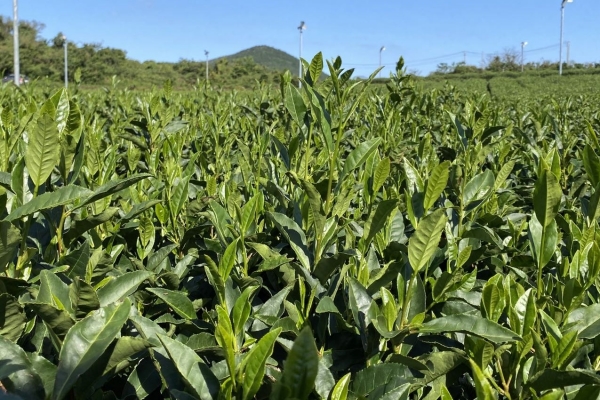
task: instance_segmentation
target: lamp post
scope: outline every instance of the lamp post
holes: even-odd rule
[[[206,80],[207,84],[209,80],[209,60],[208,55],[209,57],[209,53],[206,49],[204,52],[206,57]]]
[[[18,6],[18,0],[13,0],[13,34],[14,56],[14,67],[13,65],[14,81],[15,85],[20,86],[20,71],[19,48],[19,39]]]
[[[566,3],[571,3],[574,1],[572,0],[562,0],[561,7],[561,14],[560,35],[559,56],[559,75],[562,75],[562,58],[563,38],[564,15],[564,13]]]
[[[379,68],[381,68],[382,64],[382,52],[386,50],[385,46],[383,46],[380,48],[379,55]],[[381,70],[379,73],[379,77],[381,77]]]
[[[65,88],[68,88],[68,43],[67,38],[64,34],[62,37],[63,41],[64,53],[64,80]]]
[[[521,43],[521,72],[525,71],[524,70],[524,49],[526,45],[527,47],[528,42],[526,41],[522,42]]]
[[[301,22],[297,29],[298,29],[299,33],[299,84],[299,88],[301,88],[302,84],[302,55],[303,35],[303,31],[306,30],[306,25],[304,21],[301,21]]]

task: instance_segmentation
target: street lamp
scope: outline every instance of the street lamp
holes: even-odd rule
[[[302,47],[303,41],[302,39],[303,31],[306,30],[306,25],[304,21],[301,21],[301,22],[297,29],[298,29],[300,35],[299,42],[299,88],[301,88],[302,84],[302,75],[303,77],[302,70]]]
[[[64,34],[62,37],[64,49],[64,80],[65,88],[68,88],[68,43],[67,38]]]
[[[14,65],[13,69],[14,75],[14,81],[15,85],[20,86],[20,72],[19,49],[19,39],[18,6],[18,0],[13,0],[13,34],[14,56]]]
[[[382,52],[386,50],[385,46],[383,46],[380,48],[379,55],[379,68],[381,68],[382,64]],[[379,73],[379,77],[381,77],[381,70]]]
[[[206,57],[206,80],[207,84],[209,80],[209,60],[208,55],[209,57],[209,53],[206,49],[204,52]]]
[[[563,38],[564,15],[564,13],[566,3],[571,3],[574,1],[572,0],[562,0],[561,9],[561,14],[560,35],[559,56],[559,75],[562,75],[562,58]]]
[[[525,71],[524,70],[524,49],[526,45],[527,47],[528,42],[524,41],[525,42],[521,42],[521,72]]]

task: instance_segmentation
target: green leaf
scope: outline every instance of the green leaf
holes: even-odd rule
[[[84,199],[74,210],[81,208],[87,205],[116,193],[144,179],[152,177],[152,175],[147,173],[142,173],[129,176],[120,180],[113,181],[109,181],[107,184],[103,185],[95,190]]]
[[[71,203],[80,197],[87,196],[90,192],[89,190],[75,185],[68,185],[59,188],[52,192],[45,193],[35,198],[14,210],[9,215],[4,218],[5,221],[13,221],[22,217],[30,215],[40,211],[47,210],[59,206]]]
[[[418,171],[410,162],[408,158],[404,158],[403,163],[405,173],[407,182],[407,189],[411,196],[417,192],[421,192],[424,190],[424,186],[423,181]]]
[[[373,184],[372,182],[373,193],[377,193],[383,185],[389,176],[390,172],[390,167],[391,163],[389,158],[387,157],[381,160],[378,164],[373,174]]]
[[[313,86],[317,83],[320,76],[321,76],[324,65],[323,62],[323,57],[321,51],[315,55],[311,61],[309,68],[310,79],[312,84],[310,85]]]
[[[529,225],[529,237],[530,245],[534,258],[537,262],[538,268],[542,268],[548,264],[552,258],[558,244],[558,234],[557,225],[555,220],[551,220],[550,224],[544,228],[540,223],[534,214],[531,219]]]
[[[297,88],[290,83],[288,83],[285,88],[284,93],[284,104],[286,108],[296,123],[301,127],[304,123],[304,118],[307,111],[307,108],[301,95]]]
[[[376,210],[370,215],[369,219],[365,223],[363,235],[364,239],[364,245],[367,246],[369,245],[375,236],[385,225],[388,218],[396,207],[397,205],[397,200],[385,200],[380,202],[377,206]]]
[[[303,189],[307,196],[309,201],[310,208],[312,212],[316,235],[321,236],[323,232],[326,220],[322,207],[323,203],[322,198],[315,186],[311,183],[303,179],[299,179]]]
[[[449,169],[451,164],[448,160],[436,166],[432,171],[426,185],[424,201],[424,211],[427,212],[432,207],[443,192],[447,185],[449,174]]]
[[[295,221],[283,214],[275,212],[268,212],[267,214],[277,228],[285,237],[294,251],[300,263],[305,269],[309,271],[311,270],[312,261],[309,253],[305,234]]]
[[[98,310],[74,325],[66,335],[60,355],[52,399],[57,400],[63,399],[67,394],[81,374],[88,370],[93,364],[105,351],[119,333],[130,312],[131,303],[127,299],[119,305],[113,304]]]
[[[564,328],[570,331],[575,331],[578,333],[578,337],[582,339],[595,339],[600,333],[600,304],[596,303],[589,306],[581,307],[571,312],[564,323]]]
[[[562,400],[564,397],[565,393],[564,391],[559,389],[560,390],[555,390],[551,392],[549,392],[540,397],[539,400]],[[593,397],[589,397],[587,398],[591,398]]]
[[[84,318],[88,313],[100,308],[100,303],[96,292],[92,286],[77,277],[69,287],[69,295],[73,309],[77,318]]]
[[[24,330],[27,319],[21,308],[20,304],[14,297],[7,293],[2,293],[0,296],[0,335],[9,340],[15,342],[20,338]]]
[[[372,302],[372,299],[365,288],[355,279],[351,277],[348,277],[349,285],[349,303],[354,319],[354,325],[358,328],[365,350],[367,346],[367,328],[369,324],[368,316],[370,307]]]
[[[497,394],[486,377],[485,375],[479,367],[473,360],[469,360],[473,374],[473,379],[475,382],[476,391],[477,395],[477,399],[488,400],[497,399]]]
[[[493,173],[490,169],[475,176],[467,183],[462,194],[462,203],[464,207],[475,201],[482,200],[492,193],[494,188],[495,178]]]
[[[500,189],[502,187],[512,171],[513,170],[516,163],[514,160],[510,160],[504,164],[498,173],[497,178],[496,176],[495,184],[494,186],[496,190]]]
[[[161,200],[151,200],[136,204],[135,204],[130,211],[121,218],[122,223],[128,222],[147,210],[162,202]]]
[[[368,396],[377,398],[376,393],[380,395],[403,386],[408,383],[411,383],[407,374],[410,374],[408,368],[403,365],[395,363],[387,363],[383,364],[379,364],[367,367],[357,372],[352,383],[352,391],[355,395],[363,397]]]
[[[103,307],[121,300],[125,297],[135,292],[140,284],[152,275],[146,271],[135,271],[126,273],[111,280],[105,285],[100,288],[97,292],[98,299],[101,307]]]
[[[148,288],[146,290],[156,295],[170,307],[180,316],[188,320],[192,320],[197,318],[194,308],[193,304],[189,298],[184,294],[180,292],[165,289],[157,288]]]
[[[38,295],[36,301],[56,306],[60,310],[65,310],[71,314],[75,313],[74,312],[71,302],[68,286],[55,274],[44,269],[40,274],[40,285]]]
[[[80,247],[72,251],[65,256],[60,260],[59,265],[67,265],[70,267],[66,275],[71,279],[81,277],[85,279],[87,271],[87,266],[90,259],[90,246],[88,241],[85,241]]]
[[[286,298],[293,288],[293,284],[289,285],[270,297],[259,309],[255,311],[254,316],[255,318],[259,318],[262,321],[273,320],[273,324],[277,320],[283,315],[284,309],[283,305]]]
[[[229,277],[234,266],[237,256],[239,239],[236,239],[228,245],[220,259],[219,262],[218,272],[221,279],[224,281]]]
[[[283,400],[292,397],[299,400],[306,400],[313,391],[318,370],[319,357],[317,348],[313,336],[309,327],[303,329],[294,342],[292,347],[284,364],[284,369],[281,379],[276,385],[271,396],[271,400]]]
[[[414,283],[409,304],[409,308],[406,322],[410,322],[418,315],[424,313],[426,309],[426,305],[427,297],[425,287],[420,274],[417,274]]]
[[[132,359],[136,356],[146,356],[146,350],[153,346],[150,342],[140,337],[123,336],[114,341],[104,352],[100,358],[79,378],[75,386],[75,391],[78,397],[89,397],[95,391],[101,387],[118,373],[129,367]]]
[[[179,215],[185,203],[188,199],[189,185],[189,178],[181,177],[183,178],[177,178],[174,183],[174,187],[172,189],[168,203],[169,208],[171,212],[171,215],[175,217]]]
[[[45,182],[58,162],[60,155],[60,150],[59,133],[55,122],[52,116],[43,112],[38,119],[35,128],[30,132],[25,157],[25,162],[30,176],[35,185],[39,187]]]
[[[351,375],[352,374],[348,373],[341,378],[336,384],[331,392],[330,400],[347,400],[348,396],[348,392],[350,381]]]
[[[241,228],[242,234],[246,235],[246,233],[255,221],[255,217],[261,200],[261,195],[255,195],[246,203],[242,209]]]
[[[147,265],[146,269],[150,271],[159,272],[157,269],[173,250],[177,248],[177,244],[172,244],[170,245],[166,245],[155,251],[148,257]]]
[[[28,357],[31,363],[33,369],[36,374],[39,375],[42,380],[44,386],[44,390],[46,394],[45,398],[50,398],[55,380],[57,367],[52,363],[45,358],[39,355],[34,353],[29,353]]]
[[[218,318],[218,323],[215,330],[215,337],[219,345],[223,350],[225,354],[225,360],[231,377],[235,376],[235,353],[236,344],[233,329],[229,315],[225,307],[219,305],[216,307]]]
[[[21,235],[18,229],[8,222],[1,221],[0,224],[0,272],[3,272],[6,267],[15,259],[21,239]]]
[[[75,240],[82,236],[86,232],[100,225],[105,223],[113,218],[118,212],[119,208],[115,207],[111,207],[103,212],[97,215],[91,215],[83,220],[77,220],[73,221],[68,231],[64,236],[64,240],[67,245],[69,245]]]
[[[254,286],[249,286],[243,291],[236,301],[232,311],[234,334],[238,337],[243,338],[244,332],[244,327],[250,315],[252,309],[251,304],[250,296],[256,291],[258,287]]]
[[[67,333],[75,323],[75,322],[67,312],[59,309],[49,304],[43,303],[26,303],[28,308],[30,308],[45,322],[47,327],[55,333],[60,339],[64,338]]]
[[[338,188],[341,187],[343,181],[346,176],[350,173],[364,164],[365,162],[377,149],[382,140],[381,138],[373,138],[358,145],[347,157],[345,161],[341,176],[338,181]]]
[[[202,400],[210,400],[218,398],[219,382],[210,369],[193,350],[182,343],[172,339],[165,335],[159,335],[158,337],[188,387],[192,389],[197,397]]]
[[[597,187],[600,182],[600,159],[592,147],[588,144],[586,144],[583,151],[583,161],[586,174],[593,187]]]
[[[271,331],[261,338],[258,342],[248,353],[244,359],[243,395],[243,399],[248,400],[253,398],[260,388],[264,378],[266,362],[272,354],[275,342],[281,331],[281,329],[276,329]]]
[[[216,292],[220,303],[224,306],[226,306],[225,283],[220,274],[219,269],[213,260],[209,256],[205,254],[204,257],[206,263],[205,268],[206,273],[210,284]],[[233,260],[233,257],[230,258]],[[233,264],[230,265],[233,267]]]
[[[3,360],[0,364],[0,378],[3,382],[3,391],[9,390],[9,392],[27,399],[45,399],[45,390],[42,379],[34,370],[33,365],[22,348],[13,343],[3,336],[0,336],[0,360]],[[12,387],[7,388],[7,376]]]
[[[423,324],[419,329],[419,333],[437,333],[460,332],[473,334],[494,343],[498,343],[513,342],[522,340],[520,336],[508,329],[494,322],[482,317],[465,314],[456,314],[454,315],[438,318]]]
[[[539,222],[543,228],[548,227],[554,220],[560,205],[562,195],[562,191],[559,183],[555,175],[545,170],[543,170],[536,182],[533,197],[533,202],[535,214]]]
[[[416,231],[412,236],[409,241],[408,249],[409,261],[414,271],[418,272],[427,264],[437,248],[441,237],[441,234],[445,226],[447,219],[443,209],[438,209],[426,217],[420,222]]]
[[[546,369],[537,374],[527,382],[526,388],[531,388],[539,393],[548,390],[577,385],[600,385],[600,376],[591,371],[580,370],[562,371],[551,369]]]
[[[122,396],[123,399],[133,397],[141,400],[145,398],[155,390],[160,387],[161,383],[159,374],[151,360],[148,358],[143,358],[128,377],[127,382],[123,391]]]

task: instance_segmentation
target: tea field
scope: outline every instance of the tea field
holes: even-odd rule
[[[600,395],[600,147],[600,96],[591,94],[537,98],[498,99],[484,92],[464,92],[449,86],[424,90],[403,72],[402,60],[387,86],[372,90],[369,79],[356,82],[338,59],[324,66],[330,77],[319,80],[324,61],[319,54],[311,61],[300,89],[286,73],[279,88],[263,86],[250,93],[223,92],[202,86],[188,92],[175,92],[169,83],[153,91],[135,92],[113,86],[101,91],[51,91],[37,86],[0,88],[0,398],[13,399],[390,399],[597,399]]]

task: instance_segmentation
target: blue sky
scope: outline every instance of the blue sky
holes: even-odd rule
[[[98,43],[104,46],[124,49],[129,57],[137,60],[176,61],[183,59],[204,60],[204,49],[208,49],[211,58],[227,55],[257,45],[269,45],[298,56],[298,27],[300,20],[306,21],[307,29],[304,34],[303,58],[310,58],[320,50],[328,60],[340,54],[346,67],[355,67],[358,75],[367,75],[378,67],[380,46],[384,46],[383,63],[387,65],[384,74],[389,73],[400,55],[404,56],[408,69],[425,74],[435,69],[439,62],[461,62],[467,50],[466,59],[469,64],[479,65],[483,56],[510,48],[520,51],[520,42],[528,41],[526,61],[558,60],[558,52],[561,0],[412,0],[367,1],[363,0],[306,0],[300,1],[278,0],[220,0],[19,0],[19,19],[36,21],[46,24],[41,36],[50,39],[61,31],[76,43]],[[571,42],[571,59],[581,62],[600,61],[600,0],[575,0],[566,6],[564,40]],[[12,17],[12,1],[5,0],[0,3],[0,14]]]

